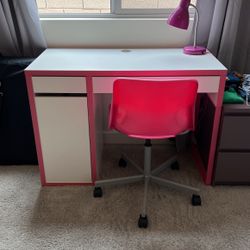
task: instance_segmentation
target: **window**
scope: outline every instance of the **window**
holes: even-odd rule
[[[37,2],[39,11],[41,14],[46,13],[61,14],[65,13],[78,14],[96,14],[107,13],[111,13],[111,7],[110,0],[36,0]]]
[[[39,11],[42,14],[84,14],[91,15],[101,14],[105,15],[110,14],[135,15],[144,14],[148,15],[155,14],[164,14],[169,13],[170,10],[174,8],[179,4],[180,0],[36,0],[38,5]],[[192,0],[192,3],[196,4],[196,0]]]
[[[113,0],[114,5],[113,8],[115,14],[164,14],[168,13],[173,9],[177,7],[180,2],[180,0]],[[197,0],[192,0],[191,2],[195,4]]]

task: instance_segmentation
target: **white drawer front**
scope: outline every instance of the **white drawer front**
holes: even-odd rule
[[[32,77],[33,88],[35,93],[86,93],[86,81],[84,77]]]
[[[198,88],[198,92],[201,93],[217,93],[218,91],[220,79],[219,76],[205,76],[195,77],[189,76],[185,77],[186,76],[182,77],[93,77],[93,92],[96,93],[112,93],[113,89],[113,82],[117,79],[127,79],[156,80],[160,81],[177,80],[192,79],[197,80],[199,84]]]

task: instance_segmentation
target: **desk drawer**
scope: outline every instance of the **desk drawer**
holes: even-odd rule
[[[33,88],[35,93],[86,93],[86,81],[84,77],[32,77]]]
[[[216,167],[214,180],[215,184],[245,184],[250,183],[250,153],[228,152],[220,152],[222,153],[218,153],[218,155]]]
[[[250,116],[224,116],[221,131],[221,137],[220,139],[219,150],[250,150],[250,139],[249,135],[250,131]]]
[[[182,77],[93,77],[93,92],[96,93],[112,93],[113,89],[113,82],[117,79],[127,79],[156,80],[160,81],[177,80],[189,79],[193,79],[197,80],[199,84],[198,88],[198,92],[201,93],[217,93],[218,91],[219,86],[220,78],[219,76],[198,76],[200,77],[194,76],[190,76],[184,77],[186,76]]]

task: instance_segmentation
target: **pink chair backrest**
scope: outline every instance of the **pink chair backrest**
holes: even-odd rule
[[[198,84],[196,80],[172,80],[168,81],[146,80],[119,79],[114,82],[112,102],[111,104],[109,122],[109,127],[129,136],[138,138],[149,139],[156,139],[173,137],[188,130],[194,130],[194,110],[197,93]]]

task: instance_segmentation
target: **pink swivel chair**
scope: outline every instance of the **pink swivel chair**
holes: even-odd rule
[[[144,181],[145,188],[144,193],[143,209],[138,221],[138,226],[145,229],[148,225],[147,211],[147,195],[149,182],[155,182],[163,186],[181,188],[196,193],[192,195],[192,205],[201,205],[201,199],[198,193],[199,189],[185,185],[166,180],[156,176],[161,172],[168,167],[178,165],[176,156],[172,157],[155,169],[151,171],[151,139],[156,139],[173,138],[188,131],[194,130],[194,110],[197,93],[198,83],[194,80],[177,80],[167,81],[145,80],[119,79],[114,82],[112,103],[111,104],[109,118],[109,127],[118,131],[130,137],[137,138],[145,140],[144,163],[144,168],[143,170],[135,164],[133,164],[133,161],[124,156],[119,161],[119,166],[124,166],[129,162],[137,167],[141,174],[129,177],[117,178],[106,180],[99,180],[95,182],[94,197],[102,197],[102,190],[101,186],[113,184],[125,184],[140,181]]]

